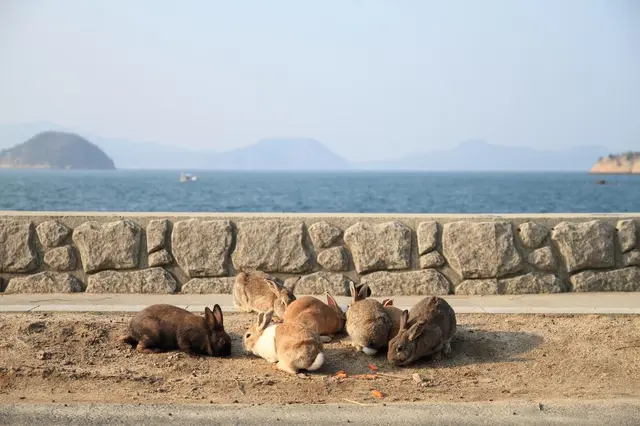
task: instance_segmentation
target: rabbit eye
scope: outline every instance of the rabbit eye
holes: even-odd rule
[[[251,336],[250,332],[249,334],[248,332],[245,336],[245,338],[250,338]]]
[[[400,352],[404,350],[402,349],[404,349],[402,345],[399,345],[397,348],[397,352]]]

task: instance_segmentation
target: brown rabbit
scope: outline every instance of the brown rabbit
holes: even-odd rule
[[[357,350],[361,350],[368,355],[375,355],[378,350],[387,346],[389,333],[392,324],[390,319],[381,303],[374,299],[367,299],[366,296],[369,289],[366,284],[362,286],[357,291],[354,283],[350,283],[350,290],[353,298],[352,303],[347,312],[346,330],[350,337],[352,344]]]
[[[199,354],[206,354],[212,356],[228,356],[231,352],[231,338],[224,330],[222,310],[217,303],[212,311],[206,306],[204,317],[197,315],[186,310],[169,304],[152,305],[137,313],[132,319],[129,326],[129,333],[121,338],[122,342],[135,346],[140,353],[151,353],[177,349],[192,355]]]
[[[388,338],[389,341],[398,334],[400,327],[401,316],[403,311],[397,307],[393,306],[393,299],[384,299],[382,302],[385,311],[389,317],[392,323],[389,333]]]
[[[299,323],[319,334],[322,342],[327,343],[331,341],[333,336],[343,331],[346,320],[346,315],[342,308],[339,306],[334,297],[327,293],[327,305],[317,298],[310,296],[305,296],[298,298],[289,305],[285,311],[284,316],[284,323]]]
[[[457,326],[455,313],[451,306],[443,299],[439,297],[426,297],[417,303],[410,311],[406,310],[402,313],[399,332],[389,343],[387,358],[392,365],[407,365],[419,359],[433,354],[440,353],[448,357],[452,356],[450,342],[456,331]]]
[[[311,371],[319,369],[324,364],[324,355],[323,346],[318,334],[298,323],[289,323],[271,324],[272,312],[259,314],[256,323],[248,328],[243,337],[243,345],[247,351],[277,365],[277,368],[288,373],[295,374],[301,369]]]
[[[296,299],[291,290],[286,288],[274,278],[260,272],[239,272],[236,277],[233,290],[235,306],[240,310],[247,312],[252,312],[263,313],[272,312],[279,318],[283,318],[285,309],[290,303]]]

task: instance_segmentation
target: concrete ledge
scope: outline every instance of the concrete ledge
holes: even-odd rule
[[[640,314],[640,293],[568,293],[549,295],[489,296],[443,296],[458,313],[515,314]],[[211,306],[216,303],[220,304],[224,312],[236,312],[232,295],[226,294],[202,295],[151,295],[137,294],[133,295],[51,294],[0,295],[0,312],[137,312],[152,304],[159,303],[168,303],[185,308],[193,312],[202,312],[205,306]],[[402,309],[408,309],[420,300],[423,296],[394,296],[394,305]],[[350,301],[350,297],[337,297],[339,303],[347,305]]]

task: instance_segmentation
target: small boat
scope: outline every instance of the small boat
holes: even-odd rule
[[[191,174],[182,172],[180,176],[180,182],[196,181],[198,178],[198,177]]]

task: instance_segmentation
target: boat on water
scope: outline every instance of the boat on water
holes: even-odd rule
[[[180,176],[180,182],[184,182],[195,181],[199,178],[198,177],[191,174],[182,172]]]

